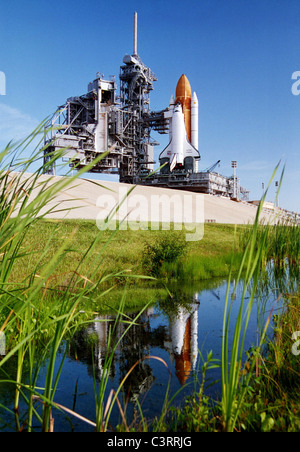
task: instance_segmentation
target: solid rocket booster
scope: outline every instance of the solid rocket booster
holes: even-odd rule
[[[183,74],[178,81],[176,89],[176,100],[172,95],[169,106],[169,108],[164,117],[169,118],[169,125],[170,133],[169,135],[170,141],[168,145],[162,152],[159,157],[162,164],[169,159],[169,168],[171,172],[176,168],[182,168],[186,166],[186,158],[191,157],[196,162],[191,165],[191,158],[188,164],[189,169],[193,168],[195,170],[197,162],[200,158],[198,150],[198,101],[196,93],[191,94],[191,88],[187,77]]]
[[[197,150],[198,148],[198,99],[196,94],[194,91],[191,101],[191,143]]]
[[[169,141],[171,141],[172,137],[172,118],[175,106],[175,100],[173,94],[172,94],[170,99],[169,106],[169,111],[167,116],[169,119]]]

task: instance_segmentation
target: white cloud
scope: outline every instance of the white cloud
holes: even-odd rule
[[[0,149],[6,146],[8,142],[12,140],[17,141],[25,138],[36,128],[39,123],[39,121],[32,117],[28,114],[24,113],[18,109],[14,108],[0,102]]]

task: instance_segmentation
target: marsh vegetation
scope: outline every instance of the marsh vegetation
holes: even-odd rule
[[[287,307],[276,318],[275,341],[269,343],[266,356],[267,331],[274,312],[269,313],[251,350],[245,350],[245,338],[254,303],[263,281],[272,277],[268,264],[272,261],[272,272],[287,272],[295,278],[299,278],[299,225],[260,226],[259,221],[260,207],[254,225],[235,228],[225,225],[207,225],[204,240],[192,246],[184,244],[178,231],[99,231],[92,222],[56,221],[47,219],[49,213],[61,208],[53,202],[56,195],[83,174],[83,170],[53,183],[39,178],[60,155],[49,155],[48,163],[43,163],[43,151],[38,143],[30,158],[23,159],[23,153],[43,131],[43,123],[27,140],[16,145],[10,143],[0,155],[0,329],[6,339],[6,352],[0,359],[0,388],[9,388],[10,400],[3,399],[0,407],[2,420],[6,415],[14,417],[16,431],[52,431],[55,427],[55,413],[59,410],[81,419],[97,431],[105,431],[109,428],[152,430],[217,431],[264,430],[299,430],[299,358],[291,353],[291,334],[299,329],[299,293],[289,293],[288,279],[282,279],[281,296]],[[144,289],[153,294],[153,301],[163,290],[172,307],[174,297],[168,286],[174,281],[194,282],[221,276],[228,279],[228,288],[224,300],[221,357],[217,360],[211,352],[201,358],[201,386],[186,402],[183,407],[172,409],[172,399],[167,391],[161,407],[161,415],[151,420],[147,419],[138,401],[138,422],[129,427],[120,394],[128,379],[141,360],[134,362],[118,386],[108,392],[108,381],[115,351],[151,303],[150,297],[139,296],[138,291]],[[69,348],[80,330],[95,321],[95,317],[109,310],[115,312],[114,321],[98,320],[108,324],[108,342],[100,379],[93,378],[94,413],[91,419],[83,419],[76,411],[57,402],[57,392]],[[221,373],[221,392],[219,400],[211,400],[205,393],[206,373],[217,366]],[[233,332],[231,326],[232,307],[237,288],[241,283],[243,288]],[[119,426],[110,426],[111,413],[115,406],[119,410],[121,421]],[[161,358],[153,356],[163,366],[167,365]],[[121,323],[122,335],[115,334]],[[128,310],[135,308],[135,313],[129,317]],[[233,291],[228,290],[234,283]],[[38,168],[30,173],[32,167]]]

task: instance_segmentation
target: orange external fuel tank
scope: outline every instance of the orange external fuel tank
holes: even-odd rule
[[[188,139],[191,141],[191,87],[189,81],[185,75],[186,74],[182,74],[177,84],[176,91],[176,99],[175,103],[180,102],[182,106],[182,110],[184,115],[186,131]]]

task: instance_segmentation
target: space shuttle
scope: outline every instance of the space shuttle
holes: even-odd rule
[[[198,101],[196,93],[191,94],[191,87],[187,78],[184,73],[178,81],[176,89],[176,99],[172,96],[170,102],[169,108],[165,115],[169,120],[170,139],[169,143],[159,156],[161,166],[165,164],[161,171],[163,173],[171,172],[184,169],[191,172],[197,172],[198,162],[200,159],[200,154],[198,150]]]

